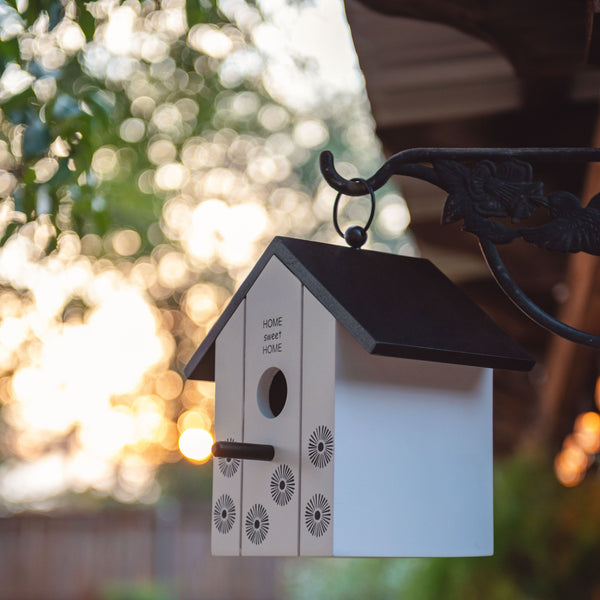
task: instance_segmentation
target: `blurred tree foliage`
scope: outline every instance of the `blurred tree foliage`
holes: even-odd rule
[[[0,105],[2,109],[2,166],[12,177],[4,175],[3,195],[14,199],[14,207],[27,221],[48,213],[58,230],[74,230],[82,234],[86,232],[106,233],[112,222],[139,229],[157,218],[155,198],[142,196],[137,184],[138,171],[149,163],[138,145],[126,143],[120,135],[120,124],[132,112],[124,81],[104,79],[101,72],[92,72],[84,54],[86,44],[92,45],[96,29],[106,22],[109,12],[100,10],[93,16],[95,6],[79,2],[65,5],[59,1],[2,3],[0,61],[4,71]],[[94,154],[102,147],[122,150],[119,158],[124,162],[98,174],[93,168]],[[5,234],[5,238],[12,232],[10,227]]]
[[[444,559],[359,559],[314,561],[299,573],[291,573],[290,594],[295,599],[323,597],[348,600],[370,597],[382,600],[406,598],[417,600],[440,598],[447,600],[529,600],[596,599],[600,593],[600,513],[597,508],[600,502],[600,479],[591,476],[577,488],[567,489],[557,482],[547,459],[532,455],[521,455],[498,465],[495,475],[495,553],[493,557]]]
[[[71,491],[112,496],[121,501],[156,501],[163,489],[179,488],[184,476],[156,484],[157,467],[182,460],[177,441],[182,430],[212,428],[212,386],[184,382],[179,373],[272,235],[293,235],[330,241],[335,235],[330,223],[334,192],[320,181],[317,156],[325,146],[333,150],[346,177],[373,170],[381,158],[364,94],[357,90],[338,98],[315,77],[309,103],[277,89],[279,81],[310,76],[316,66],[299,56],[285,56],[268,45],[278,33],[258,3],[246,0],[0,0],[0,404],[2,415],[0,498],[17,508]],[[396,248],[406,241],[397,239],[408,215],[388,208],[387,239]],[[367,209],[367,202],[346,203],[345,216],[360,221]],[[35,475],[37,469],[55,474],[44,479]]]
[[[196,136],[210,139],[216,132],[228,130],[230,141],[246,134],[281,146],[293,138],[294,130],[304,115],[292,114],[273,99],[262,84],[265,61],[251,41],[252,32],[262,21],[261,12],[250,2],[217,2],[213,0],[112,1],[34,0],[0,0],[0,198],[14,199],[13,221],[5,226],[3,241],[23,222],[47,213],[58,231],[105,234],[114,226],[136,229],[146,241],[139,252],[146,252],[160,241],[161,231],[150,226],[160,220],[163,200],[181,190],[190,169],[210,166],[210,160],[201,165],[185,161],[184,142]],[[295,188],[307,183],[313,192],[317,181],[316,154],[325,141],[343,157],[349,145],[342,140],[353,116],[348,104],[343,115],[323,105],[321,112],[329,132],[312,146],[288,150]],[[280,183],[290,183],[284,166],[284,176],[271,177]],[[132,42],[124,25],[128,23],[137,36]],[[238,153],[228,161],[233,164],[247,159]],[[157,177],[157,171],[164,165],[172,166]],[[113,18],[117,9],[121,11],[119,25]]]

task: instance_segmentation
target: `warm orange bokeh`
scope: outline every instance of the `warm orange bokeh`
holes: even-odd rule
[[[183,455],[187,458],[195,462],[200,463],[206,462],[211,457],[211,449],[214,442],[212,435],[204,429],[198,428],[190,428],[183,431],[179,439],[179,447]]]
[[[577,485],[582,481],[592,461],[592,457],[600,451],[600,414],[591,411],[579,415],[575,421],[572,434],[565,438],[561,452],[556,457],[554,465],[557,478],[564,486],[571,487]]]

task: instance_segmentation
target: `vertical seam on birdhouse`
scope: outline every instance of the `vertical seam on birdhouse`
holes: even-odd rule
[[[246,299],[242,299],[243,317],[242,346],[244,353],[244,357],[242,363],[242,396],[241,400],[242,404],[242,412],[241,441],[244,442],[245,420],[246,394],[246,330],[247,326],[246,317]],[[239,556],[243,556],[242,544],[243,542],[242,537],[243,529],[242,525],[243,509],[244,472],[244,462],[242,459],[240,467],[240,512],[239,543]]]
[[[335,478],[335,463],[337,455],[336,445],[337,443],[337,430],[336,426],[337,406],[337,373],[338,351],[338,322],[336,319],[334,323],[333,340],[333,355],[334,359],[332,375],[333,379],[333,386],[332,409],[331,422],[333,454],[329,464],[331,481],[330,494],[330,503],[332,516],[331,523],[330,542],[329,551],[331,556],[335,556],[334,552],[335,530],[335,495],[336,491]]]
[[[297,527],[298,531],[297,540],[297,555],[301,556],[301,537],[302,531],[301,527],[302,505],[302,474],[303,452],[303,430],[302,426],[303,420],[303,377],[304,373],[303,369],[304,347],[304,305],[305,287],[302,283],[300,292],[301,296],[300,301],[300,343],[299,398],[299,438],[298,471],[298,510]]]

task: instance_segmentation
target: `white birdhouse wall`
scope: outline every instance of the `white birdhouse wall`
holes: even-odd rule
[[[217,440],[232,441],[241,441],[243,437],[243,411],[242,400],[244,392],[244,357],[245,303],[243,300],[220,334],[215,349],[215,372],[223,375],[216,377],[215,394],[218,400],[215,404],[215,435]],[[212,517],[211,548],[213,555],[238,555],[240,547],[240,523],[242,475],[243,465],[240,459],[216,458],[213,463],[213,508]]]
[[[301,462],[300,555],[330,556],[333,549],[333,530],[334,415],[335,371],[335,337],[336,321],[308,290],[304,287],[303,324],[302,419],[301,424]]]
[[[296,555],[298,551],[298,509],[300,420],[302,285],[280,261],[273,257],[246,296],[246,315],[244,421],[244,442],[274,445],[275,456],[272,462],[244,460],[244,481],[242,499],[242,554]],[[276,383],[275,377],[285,377],[285,385]]]
[[[492,369],[370,355],[277,258],[272,257],[216,339],[215,368],[216,388],[215,439],[272,445],[276,451],[272,461],[214,459],[212,549],[214,555],[438,556],[485,555],[493,552],[492,417]]]
[[[344,328],[337,325],[336,391],[335,410],[336,449],[334,511],[335,526],[333,554],[337,556],[477,556],[493,554],[493,502],[492,369],[369,355]]]
[[[272,258],[217,339],[215,361],[216,390],[215,423],[216,439],[273,445],[276,450],[271,462],[218,458],[214,460],[212,553],[216,555],[330,555],[333,547],[333,454],[335,347],[335,320],[278,259]],[[285,405],[277,406],[277,397],[269,399],[269,388],[280,371],[284,375],[286,384]]]

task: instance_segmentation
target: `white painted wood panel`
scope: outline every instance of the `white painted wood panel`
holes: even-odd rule
[[[493,553],[493,526],[492,371],[488,369],[369,355],[338,323],[337,334],[335,421],[336,449],[334,484],[334,556],[462,556],[489,555]]]
[[[245,389],[244,442],[274,445],[275,459],[270,462],[244,460],[242,544],[242,555],[298,555],[299,459],[300,430],[302,285],[277,258],[273,256],[246,296]],[[287,395],[284,407],[278,416],[269,419],[267,406],[261,406],[257,396],[262,377],[268,378],[275,370],[283,373],[287,386]]]
[[[303,337],[301,450],[300,555],[331,556],[333,547],[333,511],[334,426],[335,344],[335,319],[305,287],[303,297]]]
[[[244,356],[245,314],[245,301],[242,302],[217,338],[215,348],[215,441],[243,441]],[[243,465],[240,459],[213,458],[213,500],[211,518],[211,546],[213,555],[240,555],[241,513],[241,488]]]

